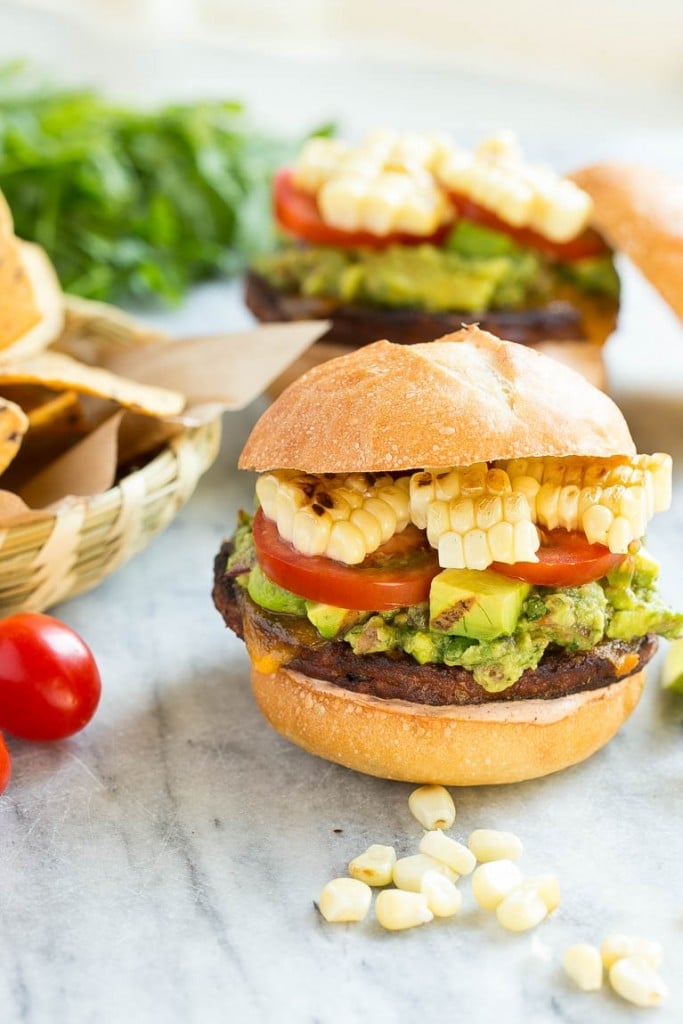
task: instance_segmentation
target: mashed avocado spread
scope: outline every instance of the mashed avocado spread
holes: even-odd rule
[[[433,313],[453,311],[472,312],[497,309],[520,309],[548,301],[562,281],[569,281],[582,291],[598,293],[618,300],[619,281],[610,255],[580,260],[573,263],[553,263],[532,250],[519,246],[507,235],[462,219],[455,227],[444,245],[392,245],[383,250],[350,249],[289,243],[254,261],[253,269],[280,291],[333,299],[349,304],[418,309]]]
[[[630,556],[606,578],[581,586],[562,588],[530,587],[512,632],[489,640],[451,634],[430,628],[430,606],[426,603],[388,612],[356,612],[310,602],[287,591],[270,581],[256,564],[250,518],[243,514],[227,569],[240,572],[236,579],[255,603],[276,614],[294,615],[308,618],[325,638],[348,643],[356,654],[403,651],[420,663],[433,662],[470,669],[477,683],[491,693],[510,687],[526,669],[535,669],[548,645],[557,645],[571,652],[589,650],[605,639],[631,640],[651,632],[671,639],[683,634],[683,614],[675,613],[662,603],[656,589],[659,566],[643,549],[635,556]]]

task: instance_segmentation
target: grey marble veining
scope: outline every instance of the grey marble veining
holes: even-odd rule
[[[313,906],[322,886],[371,842],[395,843],[400,855],[414,851],[422,831],[407,810],[409,786],[361,776],[310,757],[272,733],[252,702],[244,647],[223,626],[210,601],[212,559],[238,508],[251,503],[251,477],[235,473],[235,460],[262,403],[227,418],[221,456],[167,533],[96,590],[55,610],[90,641],[101,667],[104,689],[98,716],[82,734],[65,743],[37,746],[9,740],[15,775],[0,805],[0,1023],[5,1024],[386,1024],[455,1020],[476,1024],[624,1024],[649,1017],[608,993],[587,996],[573,989],[559,966],[565,946],[620,930],[657,937],[664,945],[669,999],[651,1018],[661,1024],[683,1021],[682,938],[683,700],[659,691],[657,659],[643,701],[630,721],[605,750],[568,772],[521,785],[456,791],[456,837],[465,838],[474,827],[510,828],[525,840],[524,871],[556,871],[564,893],[561,909],[532,933],[511,936],[474,905],[464,880],[465,906],[458,918],[391,936],[370,919],[358,926],[325,926]],[[661,135],[666,122],[611,96],[594,103],[556,88],[536,103],[529,89],[464,77],[359,67],[350,88],[341,90],[339,70],[332,68],[318,92],[296,73],[278,79],[277,97],[286,131],[306,127],[343,100],[346,126],[367,127],[376,108],[415,127],[415,110],[430,105],[432,126],[452,123],[454,109],[466,137],[509,123],[528,130],[543,113],[543,150],[570,165],[592,151],[653,152],[649,130],[657,131],[663,161],[680,147],[680,136]],[[654,522],[649,541],[663,563],[662,591],[683,608],[683,348],[678,325],[627,267],[624,315],[608,351],[612,392],[626,411],[641,450],[669,449],[677,461],[674,509]],[[275,74],[270,62],[186,53],[185,89],[241,90],[264,112]],[[155,319],[176,335],[237,328],[247,321],[236,291],[218,285],[199,289],[183,309]],[[68,69],[120,85],[120,42],[73,36]],[[163,49],[150,53],[126,48],[130,88],[153,79],[153,95],[178,94],[177,65]],[[23,15],[13,37],[0,9],[0,54],[10,54],[12,38],[32,38]],[[42,21],[35,52],[43,58],[68,51],[65,33],[54,46]]]

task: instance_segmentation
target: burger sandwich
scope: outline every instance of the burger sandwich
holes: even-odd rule
[[[276,321],[321,318],[330,320],[330,329],[308,356],[309,363],[339,351],[339,346],[357,346],[385,336],[402,343],[424,342],[456,329],[468,320],[513,341],[544,347],[600,384],[602,377],[600,347],[615,327],[619,298],[619,282],[608,243],[591,225],[594,204],[586,191],[549,169],[526,161],[515,139],[509,133],[485,140],[474,152],[461,148],[447,137],[376,132],[355,148],[337,139],[309,139],[293,166],[282,169],[275,177],[272,202],[281,240],[275,250],[256,259],[247,278],[246,303],[259,319]]]
[[[670,504],[671,460],[666,454],[637,455],[624,418],[611,400],[577,373],[523,346],[501,340],[473,326],[434,342],[406,346],[380,341],[318,365],[288,387],[257,422],[240,457],[239,467],[258,472],[256,513],[241,513],[237,530],[216,557],[213,598],[225,621],[247,643],[254,694],[265,717],[280,734],[316,755],[372,775],[415,782],[467,785],[512,782],[552,773],[587,757],[608,741],[635,708],[659,636],[682,635],[683,617],[664,606],[656,591],[658,567],[642,543],[649,518]]]

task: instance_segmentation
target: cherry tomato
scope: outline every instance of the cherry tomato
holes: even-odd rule
[[[556,529],[545,533],[542,545],[537,551],[539,562],[519,562],[511,564],[494,562],[490,568],[502,575],[523,580],[534,585],[563,587],[581,585],[604,577],[627,556],[611,553],[608,548],[600,544],[590,544],[582,533]]]
[[[555,260],[569,262],[603,255],[610,250],[600,234],[590,227],[574,239],[562,243],[553,241],[530,228],[514,227],[489,210],[460,193],[451,192],[450,196],[456,206],[461,217],[480,223],[485,226],[509,235],[521,245],[535,249]]]
[[[350,566],[323,556],[305,556],[280,537],[276,524],[259,509],[253,521],[254,542],[258,561],[265,574],[278,585],[304,598],[348,609],[381,611],[404,607],[428,600],[431,580],[440,571],[436,551],[428,545],[424,532],[411,525],[384,544],[359,566]]]
[[[378,236],[366,231],[350,232],[327,224],[321,216],[314,196],[297,188],[293,183],[291,170],[286,168],[277,173],[274,183],[274,208],[277,221],[284,230],[309,243],[351,248],[361,247],[382,248],[392,244],[410,244],[433,243],[438,244],[444,240],[451,228],[450,223],[443,226],[430,236],[419,236],[403,233],[396,233]]]
[[[78,634],[57,619],[42,614],[24,613],[0,621],[0,727],[17,737],[30,740],[57,740],[72,735],[84,727],[91,719],[99,702],[101,687],[100,675],[92,652]]]
[[[11,773],[11,762],[9,754],[2,735],[0,735],[0,794],[3,793],[9,781]]]

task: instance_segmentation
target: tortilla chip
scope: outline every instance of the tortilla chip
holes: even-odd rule
[[[0,240],[0,348],[6,348],[19,339],[39,323],[41,316],[34,294],[33,284],[23,262],[18,241],[11,236]]]
[[[19,384],[0,387],[0,398],[4,398],[20,406],[28,417],[30,430],[50,428],[56,431],[87,429],[80,398],[74,390],[56,392],[42,386]]]
[[[20,407],[9,401],[0,400],[0,474],[9,465],[16,455],[20,447],[22,439],[28,427],[28,419]]]
[[[45,352],[34,357],[15,362],[7,360],[0,362],[0,390],[4,385],[24,383],[39,384],[55,390],[70,390],[113,400],[125,408],[161,418],[178,415],[183,409],[187,400],[180,392],[138,383],[100,368],[87,366],[65,355],[53,352]]]

